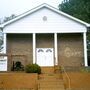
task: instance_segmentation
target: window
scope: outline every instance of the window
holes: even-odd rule
[[[47,49],[46,52],[52,52],[52,50],[51,49]]]
[[[39,49],[38,52],[44,52],[43,49]]]

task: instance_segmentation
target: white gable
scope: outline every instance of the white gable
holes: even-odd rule
[[[77,21],[76,21],[71,18],[69,18],[62,14],[58,13],[55,11],[46,7],[41,7],[43,8],[38,9],[35,11],[34,11],[27,15],[13,22],[8,25],[5,26],[4,31],[6,33],[73,33],[86,32],[86,28],[87,29],[85,25],[82,24]],[[44,16],[46,18],[44,19],[48,19],[47,20],[43,20]]]

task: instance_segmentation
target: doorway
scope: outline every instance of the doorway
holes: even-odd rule
[[[36,51],[37,64],[41,66],[54,66],[54,52],[53,48],[37,48]]]

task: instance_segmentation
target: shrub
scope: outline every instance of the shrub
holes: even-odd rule
[[[25,66],[25,72],[30,73],[36,73],[40,74],[41,73],[41,69],[39,65],[35,64],[29,64]]]
[[[83,67],[82,69],[81,67],[81,72],[90,72],[90,67]]]

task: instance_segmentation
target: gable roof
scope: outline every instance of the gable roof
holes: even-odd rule
[[[11,23],[12,23],[22,18],[35,12],[43,8],[47,8],[55,12],[56,13],[57,13],[64,16],[77,22],[81,24],[87,26],[85,27],[90,27],[90,24],[87,23],[81,20],[74,17],[63,12],[45,3],[43,4],[42,4],[24,13],[11,20],[4,23],[0,25],[0,28],[3,28]]]

